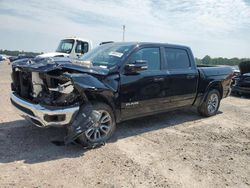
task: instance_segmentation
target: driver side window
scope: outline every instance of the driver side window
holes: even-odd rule
[[[132,55],[130,59],[130,63],[135,63],[135,61],[139,60],[143,60],[147,61],[148,66],[148,70],[160,70],[160,49],[158,48],[143,48],[132,54]]]

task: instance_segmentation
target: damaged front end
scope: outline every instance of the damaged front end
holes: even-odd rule
[[[104,84],[101,80],[108,72],[107,70],[92,69],[72,64],[69,60],[39,59],[37,60],[17,63],[12,65],[12,88],[11,101],[22,117],[26,118],[38,127],[61,126],[65,126],[69,129],[65,142],[69,143],[76,139],[80,135],[84,133],[95,122],[92,111],[92,106],[89,100],[89,96],[93,97],[92,92],[104,92],[113,93],[115,89]]]
[[[24,112],[23,116],[32,121],[32,123],[39,127],[55,126],[59,126],[64,125],[71,123],[72,118],[78,111],[80,106],[84,101],[82,100],[82,96],[74,87],[72,81],[69,79],[64,77],[51,75],[51,73],[47,73],[31,72],[17,67],[13,68],[12,77],[13,80],[12,87],[11,101],[13,105],[23,113]]]

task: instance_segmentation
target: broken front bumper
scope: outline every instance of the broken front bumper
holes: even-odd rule
[[[69,124],[74,116],[79,110],[79,106],[67,107],[45,107],[38,104],[34,104],[27,101],[19,97],[13,92],[11,95],[11,101],[13,105],[18,111],[21,116],[29,120],[34,124],[39,127],[57,126],[61,126]]]

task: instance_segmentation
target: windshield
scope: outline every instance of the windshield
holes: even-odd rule
[[[99,46],[88,53],[82,56],[81,60],[85,61],[89,61],[91,62],[93,66],[98,66],[106,68],[109,68],[113,66],[118,64],[121,60],[122,57],[129,52],[132,46],[130,45],[118,44],[112,43],[114,44],[107,44]]]
[[[74,40],[72,39],[65,39],[67,40],[62,40],[59,45],[56,51],[56,52],[67,53],[69,53],[67,54],[71,53],[74,43]]]

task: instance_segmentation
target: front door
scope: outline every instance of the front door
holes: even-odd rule
[[[160,48],[156,47],[149,47],[151,48],[144,47],[133,53],[129,59],[128,63],[133,63],[137,60],[143,60],[147,61],[148,69],[144,71],[142,71],[137,74],[127,75],[125,74],[121,74],[121,84],[120,91],[121,107],[121,111],[122,119],[128,119],[142,115],[149,114],[160,110],[161,102],[164,97],[165,99],[168,84],[167,83],[166,71],[161,69],[161,61]]]

